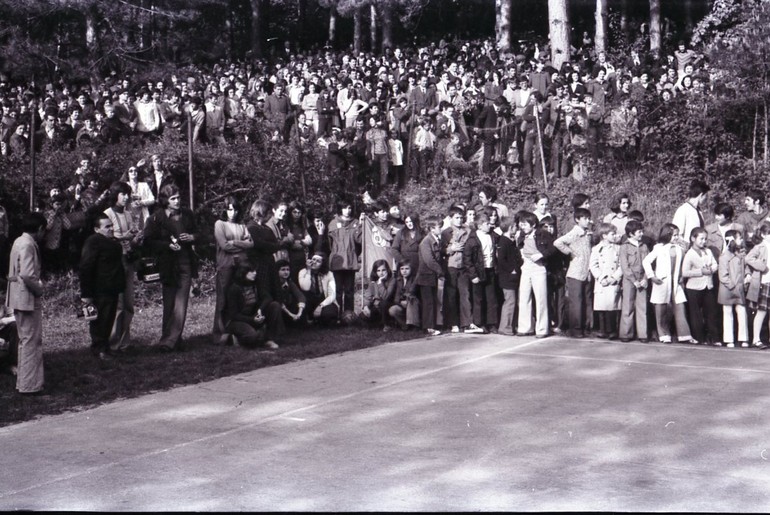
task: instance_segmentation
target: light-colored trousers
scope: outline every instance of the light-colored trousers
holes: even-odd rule
[[[746,307],[742,305],[722,305],[723,315],[723,342],[728,343],[734,343],[734,319],[737,318],[738,330],[738,342],[748,342],[748,319]]]
[[[31,311],[14,310],[14,317],[16,322],[19,339],[18,348],[17,382],[16,387],[20,393],[31,393],[41,391],[44,385],[43,351],[42,338],[42,308]]]
[[[535,304],[535,331],[537,335],[543,336],[548,334],[547,280],[545,267],[526,261],[522,267],[519,291],[519,311],[517,333],[531,333],[533,325],[532,314],[532,297],[534,294]]]

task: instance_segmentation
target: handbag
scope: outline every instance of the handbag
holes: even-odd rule
[[[139,259],[137,269],[137,275],[138,279],[145,283],[149,283],[158,282],[160,279],[159,266],[155,257],[143,257]]]

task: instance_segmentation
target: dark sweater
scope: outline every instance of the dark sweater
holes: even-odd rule
[[[125,290],[125,274],[122,262],[122,247],[117,241],[95,232],[87,238],[83,247],[79,270],[79,275],[82,298],[90,298],[102,296],[117,296]]]

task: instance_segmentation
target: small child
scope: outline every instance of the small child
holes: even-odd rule
[[[498,243],[497,256],[497,269],[498,285],[502,289],[504,300],[501,310],[498,330],[499,334],[514,336],[514,316],[523,260],[521,254],[514,240],[517,221],[504,217],[499,221],[499,228],[503,231]]]
[[[431,336],[442,334],[436,328],[438,310],[440,309],[438,283],[444,276],[444,268],[442,263],[440,239],[441,231],[441,222],[437,216],[429,216],[422,220],[424,230],[428,232],[420,243],[418,256],[419,264],[415,283],[420,288],[421,311],[421,327]]]
[[[692,228],[690,239],[690,247],[684,257],[682,268],[682,276],[685,280],[685,292],[688,300],[689,316],[693,337],[702,343],[721,344],[720,331],[718,325],[718,311],[715,292],[713,275],[719,267],[712,252],[706,248],[707,235],[705,230],[701,227]]]
[[[770,270],[768,266],[768,254],[770,254],[770,223],[763,222],[756,232],[762,241],[753,247],[746,257],[745,262],[751,272],[751,277],[746,297],[749,302],[749,307],[756,310],[753,325],[753,346],[760,349],[766,347],[759,337],[770,305]]]
[[[601,241],[592,248],[590,258],[590,270],[594,280],[594,288],[593,307],[598,316],[599,330],[597,337],[611,339],[617,336],[617,319],[621,306],[620,299],[620,284],[623,276],[620,264],[620,251],[619,246],[616,242],[617,238],[617,230],[615,226],[609,223],[601,223],[597,231]]]
[[[420,324],[420,304],[417,295],[417,288],[415,276],[412,272],[412,266],[409,260],[403,260],[398,264],[399,276],[396,280],[393,302],[388,311],[389,315],[396,320],[402,330],[406,330],[411,326],[418,327]]]
[[[554,241],[553,245],[564,254],[570,257],[570,262],[567,272],[566,281],[568,304],[569,336],[573,338],[581,338],[585,336],[584,330],[588,329],[585,310],[588,294],[589,278],[590,274],[589,265],[591,250],[591,212],[579,207],[574,213],[575,226],[567,233]]]
[[[363,296],[363,306],[361,314],[371,327],[382,326],[384,332],[390,331],[390,327],[388,323],[388,311],[393,299],[395,288],[395,284],[390,266],[386,260],[380,259],[373,263],[368,287]]]
[[[544,338],[548,336],[549,332],[546,261],[556,250],[553,244],[553,236],[546,231],[536,228],[538,221],[536,213],[521,210],[518,215],[519,221],[519,233],[517,237],[517,245],[521,252],[523,260],[519,292],[519,312],[517,328],[517,335],[524,336],[535,334],[537,338]],[[533,332],[532,309],[532,295],[535,300],[535,329]]]
[[[621,314],[619,336],[621,341],[630,341],[633,337],[633,331],[635,326],[637,339],[646,344],[648,335],[647,314],[647,280],[642,263],[649,253],[649,249],[643,242],[644,232],[642,223],[632,219],[625,224],[625,232],[626,240],[620,247],[620,264],[623,276],[622,285],[622,293]]]
[[[746,301],[744,286],[750,280],[751,276],[745,273],[745,252],[742,232],[730,229],[725,234],[725,246],[719,260],[718,274],[719,278],[718,303],[722,305],[723,321],[723,344],[729,348],[735,347],[734,314],[737,319],[738,331],[738,340],[742,348],[748,348],[748,319],[745,305]]]
[[[667,222],[661,228],[659,233],[658,242],[643,261],[643,266],[647,277],[653,284],[651,290],[650,301],[655,307],[655,315],[660,342],[671,343],[672,339],[670,328],[666,322],[670,319],[672,309],[675,323],[678,341],[682,343],[698,343],[691,335],[685,312],[686,296],[680,281],[683,255],[682,246],[678,243],[679,235],[679,230],[677,226]]]

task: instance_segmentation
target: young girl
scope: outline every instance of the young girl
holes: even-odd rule
[[[592,248],[589,265],[591,273],[594,278],[594,290],[593,309],[598,314],[599,328],[598,338],[610,338],[617,337],[618,332],[617,323],[621,305],[620,289],[622,274],[619,257],[620,253],[615,226],[609,223],[601,223],[597,231],[601,241]]]
[[[669,323],[673,311],[678,341],[682,343],[698,343],[691,335],[685,312],[685,304],[687,300],[684,290],[680,283],[683,250],[678,243],[679,235],[679,229],[675,224],[667,223],[662,226],[658,238],[658,242],[643,261],[643,266],[646,276],[653,283],[651,288],[650,301],[655,307],[655,315],[659,339],[662,343],[672,343],[672,338]]]
[[[388,318],[389,308],[393,300],[395,289],[395,283],[390,266],[387,261],[382,259],[374,262],[370,276],[370,281],[367,289],[363,295],[363,306],[361,314],[368,323],[372,326],[382,326],[384,331],[389,331]]]
[[[388,311],[389,315],[394,318],[401,328],[405,330],[411,326],[420,327],[420,307],[419,300],[417,296],[417,286],[415,281],[416,271],[409,260],[402,260],[398,266],[399,276],[396,280],[393,302]]]
[[[690,321],[695,339],[703,343],[713,343],[721,341],[718,323],[718,316],[716,300],[714,293],[713,274],[717,271],[718,265],[711,251],[706,248],[706,231],[701,226],[691,230],[690,241],[690,248],[684,256],[682,268],[682,276],[685,280],[685,291],[688,301]]]
[[[770,307],[770,270],[768,266],[768,255],[770,247],[770,224],[766,222],[760,226],[758,232],[762,242],[753,247],[746,257],[745,264],[750,268],[746,269],[752,273],[746,297],[749,302],[749,307],[756,310],[753,326],[753,344],[757,349],[766,347],[760,340],[760,335],[767,311]]]
[[[722,306],[723,318],[723,342],[726,347],[733,348],[735,339],[734,328],[734,313],[737,318],[738,332],[738,337],[741,347],[748,348],[748,320],[745,305],[746,299],[744,285],[751,276],[745,274],[745,250],[743,246],[742,232],[730,229],[725,234],[725,241],[726,245],[719,259],[718,275],[719,279],[718,302]]]
[[[629,219],[628,215],[631,205],[630,197],[628,193],[622,192],[615,196],[610,207],[611,213],[607,214],[602,222],[610,223],[616,227],[619,235],[625,235],[625,225]]]
[[[554,230],[556,227],[556,217],[551,214],[548,209],[549,207],[549,198],[547,194],[543,193],[537,193],[535,197],[534,210],[533,212],[536,216],[539,223],[544,217],[549,216],[553,219],[554,225]],[[553,233],[556,234],[556,229]]]

